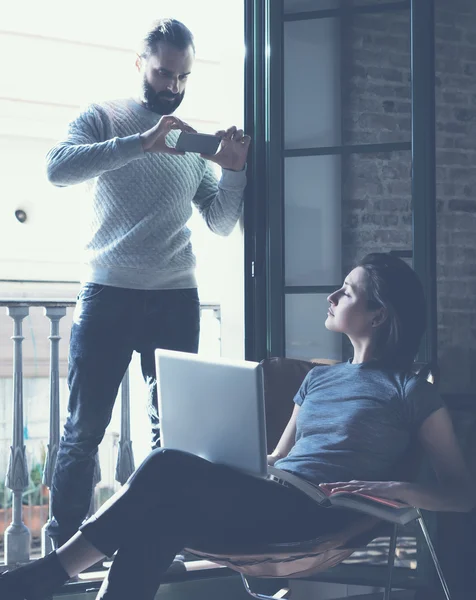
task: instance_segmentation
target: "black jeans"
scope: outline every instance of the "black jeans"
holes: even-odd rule
[[[214,544],[237,549],[243,544],[302,541],[335,531],[337,526],[350,522],[356,516],[348,511],[330,510],[322,508],[302,493],[269,480],[258,479],[225,466],[214,464],[191,454],[172,449],[157,449],[150,454],[125,485],[91,518],[80,528],[86,539],[107,556],[118,551],[108,575],[97,598],[112,600],[152,600],[160,584],[161,578],[178,551],[185,547],[198,548]]]
[[[199,348],[200,306],[197,289],[158,290],[152,291],[123,289],[89,283],[84,285],[78,297],[70,339],[68,381],[70,393],[67,419],[58,452],[51,491],[53,519],[47,531],[60,545],[75,533],[89,511],[96,452],[111,418],[113,408],[120,384],[129,364],[134,350],[140,353],[142,371],[149,388],[148,411],[152,425],[153,443],[159,445],[159,428],[154,350],[160,348],[196,353]]]

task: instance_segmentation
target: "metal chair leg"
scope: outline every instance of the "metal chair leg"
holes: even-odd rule
[[[280,600],[289,597],[290,589],[288,588],[282,588],[272,596],[258,593],[252,591],[248,581],[246,577],[242,574],[240,574],[244,586],[247,593],[257,600]]]
[[[437,556],[427,528],[422,516],[421,511],[417,510],[419,516],[418,521],[431,555],[446,598],[447,600],[451,600],[451,595]]]
[[[392,578],[396,552],[397,538],[398,525],[396,523],[393,527],[392,533],[390,539],[388,557],[387,567],[388,571],[387,578],[387,582],[383,598],[385,600],[390,600],[391,596],[392,584]]]

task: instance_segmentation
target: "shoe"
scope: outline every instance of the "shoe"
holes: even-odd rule
[[[0,576],[0,598],[3,600],[25,600],[25,596],[22,592],[18,578],[14,575],[14,571],[4,571]]]
[[[106,557],[104,557],[104,558],[87,568],[82,571],[82,573],[107,571],[107,567],[104,564],[106,561],[111,560]]]
[[[186,568],[183,558],[181,555],[177,555],[169,566],[166,572],[166,573],[171,574],[185,573],[187,569]]]
[[[50,598],[53,593],[64,585],[69,578],[69,576],[62,566],[55,552],[53,552],[43,558],[36,560],[12,570],[7,571],[0,575],[0,600],[40,600]]]
[[[184,549],[184,550],[181,551],[180,556],[183,556],[183,560],[186,562],[196,561],[198,559],[197,555],[195,555],[192,553]]]

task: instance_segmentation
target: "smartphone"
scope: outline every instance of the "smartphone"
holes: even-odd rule
[[[211,156],[215,154],[222,139],[214,135],[183,132],[182,130],[175,146],[176,150],[184,152],[194,152]]]

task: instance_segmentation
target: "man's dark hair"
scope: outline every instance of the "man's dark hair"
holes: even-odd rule
[[[180,50],[184,50],[191,46],[195,54],[195,48],[193,35],[189,29],[182,23],[176,19],[164,18],[155,22],[152,27],[143,39],[141,56],[145,58],[157,52],[157,44],[162,41],[169,44]]]
[[[363,258],[357,265],[363,268],[367,274],[366,289],[369,309],[374,310],[383,307],[387,312],[387,319],[379,328],[377,347],[378,358],[395,368],[410,369],[418,350],[421,339],[426,327],[426,303],[422,285],[417,275],[409,265],[399,258],[393,255],[384,253],[372,253]]]

